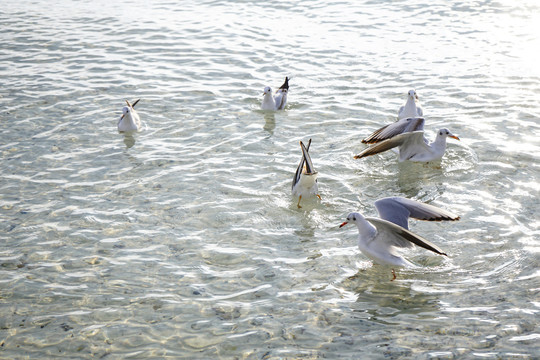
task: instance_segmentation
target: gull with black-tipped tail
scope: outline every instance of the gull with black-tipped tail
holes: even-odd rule
[[[318,193],[318,188],[317,179],[318,173],[314,168],[311,158],[308,151],[311,144],[311,139],[309,139],[307,147],[300,140],[300,144],[302,152],[302,157],[296,171],[292,184],[292,196],[298,196],[297,208],[301,208],[300,203],[303,197],[314,195],[321,199],[320,195]]]
[[[286,77],[284,82],[274,95],[272,91],[271,87],[265,87],[263,95],[263,99],[261,105],[261,110],[273,110],[271,111],[279,110],[283,110],[287,102],[287,98],[289,87],[288,80],[289,82],[289,77]]]
[[[141,130],[141,122],[140,118],[138,114],[134,108],[136,104],[141,100],[137,99],[136,101],[131,104],[127,99],[126,102],[127,106],[124,106],[122,110],[123,113],[119,120],[117,125],[118,127],[118,131],[123,132],[135,132]]]
[[[424,135],[424,131],[416,131],[403,133],[395,136],[373,145],[367,148],[353,158],[358,159],[376,154],[398,147],[399,151],[399,161],[427,162],[441,159],[446,151],[446,142],[447,136],[460,141],[458,137],[453,134],[447,129],[440,129],[434,141],[428,144],[425,139]]]
[[[348,214],[346,221],[341,224],[340,228],[350,223],[354,223],[357,227],[359,232],[358,241],[358,246],[362,253],[378,264],[396,267],[413,267],[416,266],[399,254],[398,248],[411,248],[416,245],[440,255],[447,256],[445,252],[432,243],[408,230],[408,218],[431,221],[458,221],[460,217],[453,213],[428,204],[401,197],[389,197],[377,200],[374,204],[381,218],[365,217],[356,211]],[[395,271],[392,267],[393,280],[397,279]]]

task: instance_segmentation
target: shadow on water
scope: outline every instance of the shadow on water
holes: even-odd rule
[[[435,162],[423,163],[407,162],[399,163],[398,181],[397,183],[401,191],[411,197],[415,197],[426,191],[426,189],[434,186],[437,187],[437,184],[441,182],[444,175],[440,160]]]
[[[134,146],[135,142],[135,138],[132,133],[125,133],[124,136],[124,143],[128,149]]]
[[[361,311],[367,314],[370,319],[386,323],[391,323],[393,318],[399,314],[413,314],[436,313],[440,312],[440,307],[439,300],[437,295],[417,291],[412,289],[413,282],[407,280],[407,274],[400,271],[396,271],[397,277],[396,281],[390,281],[392,277],[390,268],[376,265],[368,268],[361,269],[354,275],[343,280],[341,285],[356,295],[357,311]]]
[[[265,124],[263,128],[266,131],[271,135],[273,136],[276,125],[275,120],[275,116],[273,112],[271,113],[266,113],[264,114]]]

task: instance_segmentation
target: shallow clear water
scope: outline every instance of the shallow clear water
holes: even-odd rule
[[[536,1],[460,2],[432,1],[296,1],[280,3],[253,1],[124,2],[6,1],[0,11],[0,123],[0,237],[0,357],[5,358],[341,358],[535,358],[540,352],[540,222],[538,215],[540,76],[536,53],[540,46],[540,7]],[[411,229],[445,249],[448,259],[417,249],[406,254],[420,268],[400,270],[392,283],[390,269],[373,265],[357,250],[355,228],[337,228],[351,210],[374,216],[373,202],[380,197],[397,195],[421,200],[459,213],[461,221],[448,223],[412,222]],[[353,156],[365,147],[359,141],[378,127],[393,121],[410,88],[418,91],[429,133],[446,126],[462,140],[451,140],[442,162],[433,164],[399,164],[392,152],[356,161]],[[319,176],[320,201],[308,201],[298,210],[289,186],[300,158],[299,140],[313,139],[310,152]],[[273,114],[258,111],[264,86],[279,86],[286,74],[292,77],[287,110]],[[136,100],[145,130],[130,137],[115,130],[124,100]]]

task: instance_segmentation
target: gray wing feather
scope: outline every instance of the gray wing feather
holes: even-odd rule
[[[381,218],[385,220],[389,221],[402,227],[408,230],[408,218],[412,218],[429,221],[453,221],[461,219],[458,215],[440,208],[413,200],[400,197],[389,197],[387,198],[379,199],[374,204]]]
[[[377,130],[367,137],[361,142],[369,144],[380,142],[406,132],[409,132],[423,130],[425,121],[424,118],[408,118],[399,120],[394,123],[385,126]]]
[[[388,139],[370,146],[359,154],[353,157],[356,159],[359,159],[365,157],[377,154],[391,149],[403,145],[407,140],[411,133],[407,133],[403,134],[400,134]]]
[[[382,236],[377,238],[388,242],[389,245],[400,247],[413,247],[413,244],[441,255],[448,256],[439,247],[418,235],[415,234],[404,228],[386,220],[375,218],[365,218],[375,226],[380,234],[384,233],[388,233],[389,236]]]

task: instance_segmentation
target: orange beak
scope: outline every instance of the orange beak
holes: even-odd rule
[[[346,221],[344,222],[339,226],[340,228],[348,224],[348,222]]]

